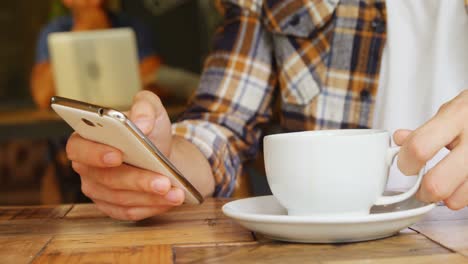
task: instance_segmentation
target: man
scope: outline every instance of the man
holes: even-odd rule
[[[244,160],[253,157],[258,150],[261,126],[271,119],[273,100],[277,93],[281,101],[280,122],[285,131],[324,129],[381,127],[392,130],[396,124],[391,120],[402,121],[399,127],[411,124],[412,130],[398,130],[394,135],[395,143],[402,146],[398,161],[399,168],[407,175],[413,175],[440,150],[446,147],[452,151],[426,174],[417,197],[426,202],[444,201],[451,209],[460,209],[468,204],[468,77],[468,45],[468,2],[431,0],[417,1],[394,0],[390,1],[313,1],[295,0],[241,1],[225,1],[225,22],[214,41],[214,49],[206,63],[200,86],[195,97],[183,118],[172,126],[158,96],[147,92],[137,94],[129,116],[195,186],[205,195],[229,196],[234,188]],[[67,147],[68,156],[82,180],[82,189],[96,204],[99,209],[114,218],[137,220],[161,213],[181,204],[185,197],[181,190],[170,186],[169,180],[165,176],[122,164],[122,155],[118,150],[88,141],[75,134],[69,139]],[[446,102],[440,107],[440,98]]]
[[[31,90],[33,98],[39,108],[44,109],[49,107],[51,96],[55,95],[54,81],[51,68],[49,52],[47,42],[47,38],[49,34],[55,32],[78,31],[92,30],[123,27],[130,27],[135,31],[137,40],[138,52],[140,63],[140,75],[145,86],[151,84],[146,81],[152,78],[161,63],[159,58],[155,54],[152,46],[151,35],[144,25],[123,15],[113,13],[106,10],[106,0],[63,0],[63,4],[71,10],[71,16],[60,17],[49,24],[43,29],[39,37],[37,46],[36,63],[32,71],[31,86]]]

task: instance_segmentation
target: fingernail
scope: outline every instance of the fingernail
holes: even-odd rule
[[[148,119],[140,118],[135,121],[136,126],[143,132],[148,132],[150,124],[150,121]]]
[[[119,164],[120,162],[120,158],[118,154],[114,152],[109,152],[104,155],[103,158],[104,163],[109,164],[107,165],[112,165]]]
[[[176,189],[172,189],[166,194],[165,199],[170,202],[174,204],[179,204],[181,203],[180,198],[180,193]]]
[[[168,189],[171,186],[168,186],[167,181],[160,179],[156,179],[151,182],[151,187],[154,192],[161,194],[166,194]]]

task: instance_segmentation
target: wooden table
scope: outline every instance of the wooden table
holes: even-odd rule
[[[76,263],[80,262],[91,263],[97,262],[116,263],[257,263],[376,263],[468,263],[468,208],[455,213],[442,206],[438,206],[422,220],[408,229],[402,230],[399,235],[384,239],[366,242],[343,244],[297,244],[272,241],[257,234],[253,234],[223,215],[220,209],[228,200],[210,199],[200,206],[184,206],[166,214],[136,223],[112,220],[102,214],[91,204],[64,205],[32,207],[0,207],[0,263]]]

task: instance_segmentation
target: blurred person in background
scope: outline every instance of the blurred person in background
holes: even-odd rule
[[[153,48],[153,37],[149,29],[143,24],[138,21],[120,13],[115,13],[108,8],[112,1],[100,0],[62,0],[63,5],[70,10],[70,14],[56,18],[44,27],[41,32],[37,43],[35,64],[32,71],[31,82],[31,92],[34,101],[40,109],[45,109],[49,107],[51,97],[55,95],[54,81],[47,40],[49,34],[56,32],[71,32],[126,27],[132,28],[135,32],[137,43],[138,55],[140,63],[140,75],[144,88],[153,90],[157,90],[155,75],[161,64],[161,60],[156,54]]]
[[[152,91],[163,97],[167,95],[161,92],[160,86],[156,84],[156,77],[161,65],[161,59],[155,54],[152,32],[143,23],[124,14],[118,12],[118,1],[110,0],[57,0],[52,4],[51,17],[51,22],[44,26],[40,32],[36,48],[36,56],[31,78],[31,92],[33,100],[40,109],[45,109],[49,108],[51,97],[55,95],[54,79],[48,44],[48,34],[56,32],[74,32],[90,30],[98,30],[125,27],[132,28],[135,32],[140,69],[140,77],[144,88]],[[66,138],[59,138],[48,141],[48,162],[52,162],[54,168],[56,180],[60,187],[62,198],[66,202],[82,202],[89,201],[80,193],[80,179],[72,169],[66,158],[65,150]]]

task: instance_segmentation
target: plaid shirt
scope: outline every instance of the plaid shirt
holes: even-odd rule
[[[215,196],[230,196],[236,185],[236,181],[242,170],[242,163],[247,159],[254,157],[260,145],[261,131],[260,127],[271,120],[275,95],[281,98],[279,118],[281,127],[286,131],[352,128],[367,128],[371,126],[375,98],[377,91],[381,58],[386,38],[386,9],[384,0],[367,1],[347,0],[224,0],[225,23],[215,36],[213,50],[206,62],[200,86],[181,121],[173,125],[173,133],[183,137],[195,144],[208,159],[212,167],[216,183]],[[468,0],[464,1],[468,13]]]

